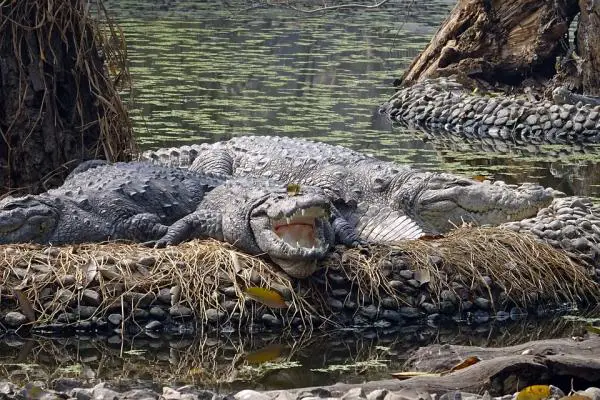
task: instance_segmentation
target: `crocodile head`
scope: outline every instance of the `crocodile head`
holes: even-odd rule
[[[49,242],[59,220],[58,210],[55,204],[50,199],[46,200],[40,196],[31,195],[17,198],[8,197],[0,201],[0,244],[33,242],[36,243],[45,243]]]
[[[257,180],[248,180],[255,185],[242,193],[231,196],[236,182],[232,181],[212,191],[206,198],[222,198],[222,194],[230,193],[222,220],[223,237],[240,248],[255,254],[265,254],[289,275],[298,278],[304,278],[312,274],[316,269],[318,259],[323,258],[334,242],[334,232],[330,220],[331,203],[322,190],[314,187],[304,186],[298,190],[291,191],[282,184]],[[218,203],[213,202],[211,208],[218,207]],[[205,205],[213,200],[209,200]]]
[[[519,186],[506,184],[500,181],[492,182],[486,180],[482,182],[476,180],[461,178],[451,174],[440,173],[430,175],[429,179],[423,180],[416,186],[420,187],[413,195],[410,214],[417,216],[425,229],[437,233],[444,233],[456,226],[471,222],[480,225],[498,225],[506,222],[515,221],[535,216],[540,209],[549,205],[554,197],[555,191],[536,184],[526,183]]]

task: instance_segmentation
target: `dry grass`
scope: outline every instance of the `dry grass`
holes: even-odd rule
[[[43,114],[50,112],[57,112],[68,105],[61,104],[56,91],[65,89],[60,86],[72,80],[75,99],[75,108],[69,121],[78,126],[81,144],[90,144],[90,129],[100,135],[99,140],[93,140],[94,149],[85,149],[98,158],[104,158],[111,161],[128,160],[137,150],[131,122],[119,91],[132,93],[127,61],[127,52],[123,33],[110,18],[101,0],[90,2],[78,0],[0,0],[0,43],[11,47],[16,61],[17,71],[8,71],[12,76],[29,77],[36,88],[29,88],[24,78],[19,84],[23,85],[20,92],[24,98],[19,102],[19,109],[11,110],[11,122],[26,118],[33,119],[32,128],[43,123]],[[26,100],[32,90],[43,92],[37,115],[29,115],[31,106],[25,106]],[[11,135],[12,123],[2,134],[6,142]],[[60,125],[64,118],[57,114],[54,123]],[[8,159],[8,166],[14,164]],[[91,111],[90,104],[96,105]]]
[[[245,288],[255,286],[274,289],[281,293],[290,306],[285,310],[272,310],[289,318],[300,317],[305,326],[312,326],[310,314],[325,320],[333,314],[326,302],[327,295],[312,279],[304,281],[293,280],[261,259],[241,253],[228,245],[209,240],[191,242],[165,249],[150,249],[138,245],[113,243],[41,248],[36,246],[14,245],[0,247],[0,294],[19,300],[21,310],[33,320],[43,323],[52,321],[56,316],[80,304],[84,289],[89,288],[101,294],[101,303],[95,315],[120,311],[125,319],[131,318],[129,310],[146,306],[155,300],[161,290],[170,289],[172,304],[182,304],[192,308],[201,324],[207,322],[210,309],[222,312],[225,319],[233,312],[239,313],[238,325],[252,320],[256,307],[266,307],[244,296]],[[597,301],[599,294],[598,285],[587,276],[584,268],[559,251],[523,235],[501,229],[461,228],[444,238],[430,241],[422,240],[403,243],[397,247],[414,270],[427,270],[432,279],[422,290],[430,290],[433,299],[438,299],[444,289],[456,290],[453,282],[461,283],[474,295],[487,297],[494,301],[502,290],[517,305],[526,306],[549,303]],[[348,250],[326,262],[327,271],[336,271],[344,276],[350,292],[359,293],[358,301],[375,302],[383,296],[396,298],[399,305],[407,304],[405,293],[399,293],[389,285],[393,267],[386,262],[392,249],[388,247],[369,248],[370,255],[359,249]],[[493,280],[492,288],[485,283],[485,275]],[[439,257],[438,263],[432,263],[432,257]],[[230,288],[228,297],[223,288]],[[231,308],[227,312],[226,300]],[[236,306],[231,310],[232,300]]]
[[[431,284],[433,293],[440,293],[448,282],[448,278],[461,283],[471,289],[482,287],[488,291],[492,289],[486,285],[484,277],[490,277],[516,304],[527,305],[543,302],[580,302],[585,299],[597,300],[600,296],[599,287],[588,274],[583,266],[574,261],[564,252],[538,241],[534,237],[499,228],[477,228],[463,227],[454,230],[445,237],[433,241],[421,240],[406,242],[399,246],[406,253],[415,269],[428,269],[432,276]],[[439,256],[442,262],[435,265],[431,263],[431,255]]]

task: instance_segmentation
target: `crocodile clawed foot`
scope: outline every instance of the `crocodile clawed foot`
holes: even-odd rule
[[[161,239],[157,240],[153,240],[147,241],[142,243],[143,246],[153,248],[165,248],[168,244],[168,242],[163,240],[159,240]]]

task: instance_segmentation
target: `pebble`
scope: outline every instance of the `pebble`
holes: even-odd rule
[[[14,328],[18,328],[19,327],[27,322],[27,317],[21,313],[13,311],[14,312],[9,312],[5,315],[4,319],[4,323],[10,327]]]
[[[557,139],[569,143],[576,139],[580,139],[580,133],[585,129],[592,133],[588,137],[598,134],[600,123],[598,110],[590,107],[577,107],[572,104],[554,104],[544,101],[525,101],[521,98],[505,96],[499,103],[498,98],[484,95],[474,95],[472,90],[462,89],[461,85],[450,78],[437,78],[423,81],[402,89],[396,93],[392,102],[383,105],[380,111],[388,113],[395,120],[405,124],[423,127],[434,135],[444,134],[443,130],[452,135],[468,137],[474,135],[481,139],[502,137],[519,138],[529,143],[534,137],[542,137],[551,144]],[[427,93],[426,108],[422,104],[423,93]],[[451,90],[453,96],[447,98]]]

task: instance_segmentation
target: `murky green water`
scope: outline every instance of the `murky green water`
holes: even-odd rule
[[[142,2],[131,0],[108,3],[126,33],[136,101],[131,110],[143,149],[194,142],[224,140],[234,135],[251,134],[282,135],[312,138],[344,145],[385,158],[430,169],[451,171],[467,175],[484,175],[514,183],[534,181],[574,194],[600,197],[600,157],[597,148],[538,147],[518,145],[504,146],[437,139],[424,142],[422,134],[391,127],[388,121],[377,114],[377,107],[394,93],[393,81],[426,44],[453,5],[454,0],[426,0],[417,3],[393,0],[383,8],[371,11],[334,12],[309,16],[282,9],[252,7],[252,3],[238,0],[225,3],[164,0]]]

